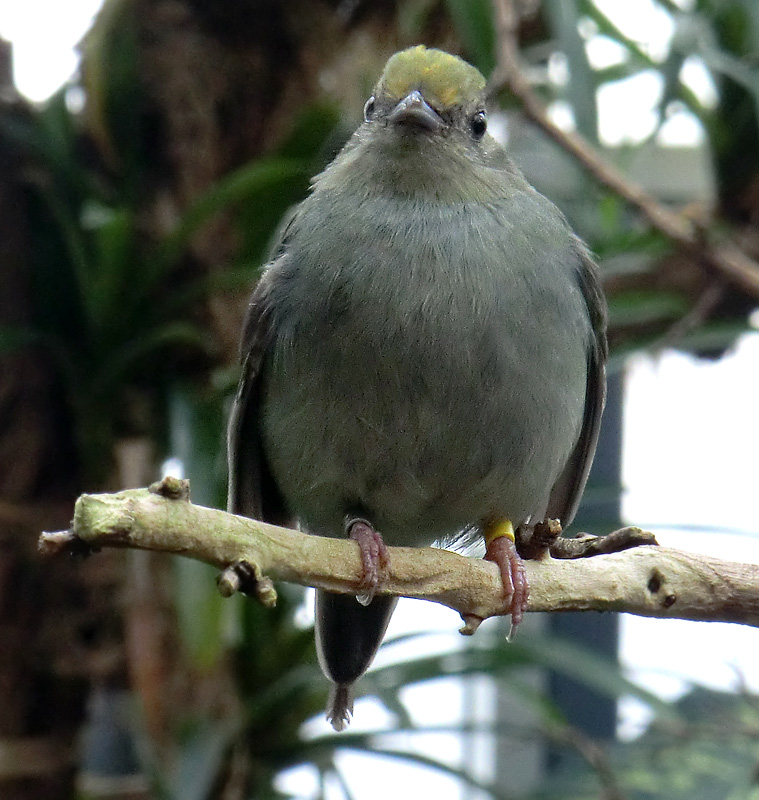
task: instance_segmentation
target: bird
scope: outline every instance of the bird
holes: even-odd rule
[[[353,688],[376,654],[398,599],[380,593],[393,545],[459,547],[485,539],[485,557],[498,564],[504,587],[504,609],[518,625],[527,604],[529,588],[519,547],[537,523],[556,518],[566,528],[575,514],[594,455],[605,398],[606,306],[596,263],[557,207],[532,187],[488,129],[485,78],[472,64],[444,51],[418,44],[392,55],[363,109],[363,121],[331,163],[312,179],[309,195],[296,207],[250,297],[240,345],[241,376],[228,427],[229,511],[322,536],[347,536],[357,543],[363,572],[355,596],[316,591],[315,634],[319,662],[331,685],[326,717],[337,732],[347,727],[353,712]]]

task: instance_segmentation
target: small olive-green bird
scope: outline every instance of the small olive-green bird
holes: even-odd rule
[[[313,179],[311,194],[297,209],[251,297],[241,348],[243,371],[229,427],[230,511],[278,524],[296,524],[311,534],[349,537],[357,542],[364,569],[356,597],[316,592],[316,636],[320,664],[333,686],[326,714],[336,731],[345,727],[352,713],[352,686],[371,664],[397,600],[375,594],[388,563],[387,545],[428,545],[437,540],[462,544],[484,536],[487,557],[498,564],[504,583],[504,608],[518,624],[529,594],[523,564],[516,547],[539,521],[557,517],[566,527],[575,513],[594,454],[605,395],[605,306],[596,266],[557,208],[531,187],[487,129],[484,78],[473,66],[440,50],[417,46],[392,55],[364,109],[364,121],[331,164]]]

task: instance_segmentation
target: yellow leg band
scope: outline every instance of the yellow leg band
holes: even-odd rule
[[[484,528],[484,535],[486,546],[489,546],[496,538],[506,537],[515,543],[515,534],[511,520],[502,520],[497,522],[486,524]]]

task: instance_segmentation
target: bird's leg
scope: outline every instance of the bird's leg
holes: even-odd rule
[[[485,559],[495,562],[499,568],[504,586],[505,601],[509,604],[512,622],[511,635],[521,621],[526,607],[529,594],[529,587],[523,561],[516,548],[515,534],[511,520],[502,520],[494,523],[489,523],[484,526],[484,533],[486,545]]]
[[[361,556],[363,577],[359,585],[359,591],[356,597],[359,603],[365,606],[370,604],[381,581],[381,573],[389,564],[389,553],[381,535],[367,520],[360,518],[348,518],[345,525],[347,535],[358,544]]]

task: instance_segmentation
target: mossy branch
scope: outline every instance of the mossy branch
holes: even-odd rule
[[[273,581],[282,580],[341,593],[354,593],[362,571],[355,542],[309,535],[192,504],[189,499],[189,484],[170,477],[148,489],[129,490],[114,494],[82,495],[77,502],[70,531],[41,534],[39,546],[43,554],[97,550],[103,547],[127,547],[182,555],[208,563],[222,570],[218,586],[224,595],[240,589],[269,605],[277,601]],[[617,611],[652,617],[737,622],[759,627],[759,568],[655,546],[639,546],[619,552],[565,560],[548,559],[526,562],[531,591],[527,611]],[[464,633],[473,633],[481,620],[504,613],[502,587],[497,567],[493,563],[434,548],[394,547],[390,549],[390,566],[380,593],[423,599],[440,603],[458,611],[465,622]]]

